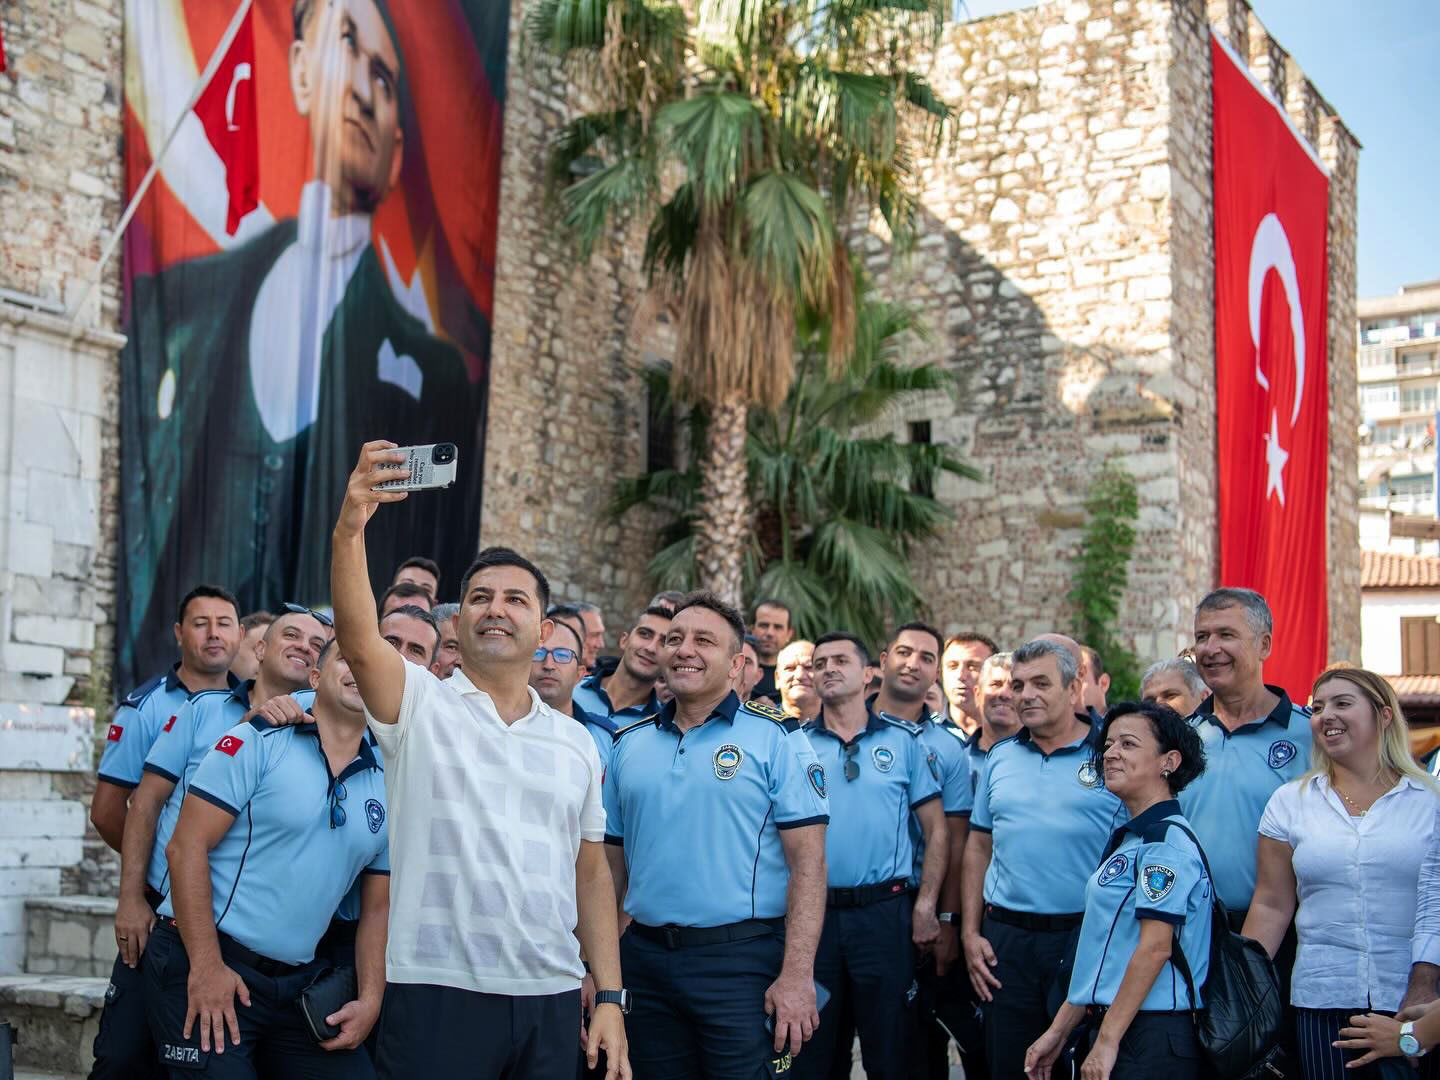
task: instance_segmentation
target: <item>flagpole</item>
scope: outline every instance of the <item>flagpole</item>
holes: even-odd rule
[[[185,105],[128,203],[116,227],[88,281],[86,289],[70,315],[72,338],[84,331],[78,324],[86,305],[98,286],[104,270],[155,178],[183,123],[213,78],[238,33],[244,18],[253,5],[253,0],[241,0],[240,4],[198,79]]]

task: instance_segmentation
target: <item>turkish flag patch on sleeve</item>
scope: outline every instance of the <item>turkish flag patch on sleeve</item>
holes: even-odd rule
[[[172,729],[177,719],[177,715],[172,715],[163,727],[163,732],[170,732]]]
[[[117,742],[121,740],[123,732],[123,728],[121,725],[111,724],[108,729],[107,738],[107,742]]]
[[[243,740],[230,735],[226,735],[219,740],[214,749],[233,757],[243,745]]]

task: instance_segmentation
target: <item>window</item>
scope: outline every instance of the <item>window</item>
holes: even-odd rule
[[[1389,347],[1366,346],[1360,347],[1359,357],[1360,367],[1368,369],[1387,366],[1394,362],[1394,350]]]
[[[1437,616],[1401,617],[1402,675],[1427,675],[1440,674],[1440,620]]]
[[[1399,364],[1401,375],[1426,374],[1432,373],[1435,369],[1435,354],[1433,350],[1401,354]]]
[[[1402,412],[1434,412],[1436,408],[1437,396],[1436,386],[1408,387],[1401,391],[1400,406]]]
[[[1434,474],[1414,474],[1402,476],[1391,476],[1389,480],[1390,493],[1397,496],[1410,496],[1429,497],[1434,493]]]
[[[1399,399],[1399,389],[1397,385],[1392,383],[1387,383],[1360,387],[1362,405],[1376,406],[1396,403]]]

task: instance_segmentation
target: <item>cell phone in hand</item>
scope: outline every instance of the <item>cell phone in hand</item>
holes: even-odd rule
[[[420,446],[398,447],[393,452],[404,453],[407,457],[405,465],[409,470],[409,476],[404,479],[386,482],[376,485],[376,490],[407,491],[437,490],[451,487],[455,482],[458,464],[458,447],[452,443],[438,443]]]
[[[814,985],[816,1000],[816,1009],[817,1013],[821,1012],[829,1000],[831,995],[827,988],[817,981]],[[773,1036],[775,1019],[773,1014],[767,1014],[765,1018],[765,1027],[767,1033]]]

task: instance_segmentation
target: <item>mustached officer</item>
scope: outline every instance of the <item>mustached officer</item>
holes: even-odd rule
[[[665,680],[675,696],[656,715],[619,730],[604,785],[607,848],[619,901],[633,920],[620,942],[626,984],[633,996],[629,1052],[636,1079],[752,1080],[762,1072],[772,1077],[789,1075],[791,1060],[818,1023],[813,965],[825,904],[825,826],[828,820],[825,775],[799,725],[767,702],[742,705],[730,687],[743,666],[744,623],[737,611],[709,592],[686,597],[665,633]]]
[[[976,794],[963,868],[963,947],[972,984],[984,1007],[986,1053],[992,1080],[1022,1080],[1024,1051],[1047,1030],[1052,1013],[1050,998],[1064,993],[1056,983],[1073,932],[1083,920],[1085,886],[1114,830],[1127,816],[1122,802],[1106,789],[1092,757],[1096,735],[1083,709],[1076,657],[1070,650],[1048,641],[1034,640],[1013,653],[1012,687],[1022,726],[1018,734],[993,746]]]

